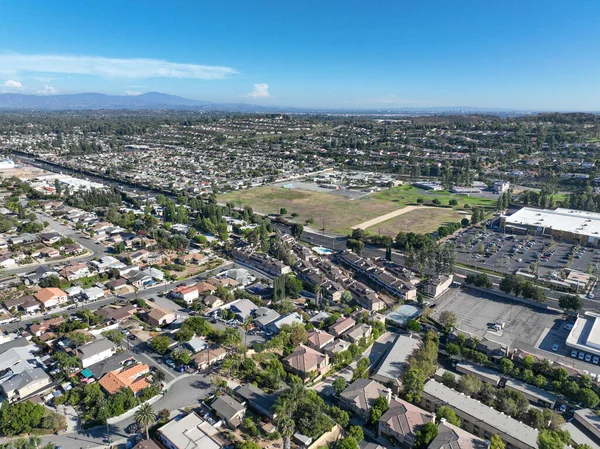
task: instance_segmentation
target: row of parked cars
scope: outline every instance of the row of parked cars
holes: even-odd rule
[[[593,363],[597,365],[600,364],[600,357],[596,355],[594,355],[587,353],[581,352],[583,351],[572,350],[571,353],[571,357],[576,358],[580,360],[584,360],[589,363]]]

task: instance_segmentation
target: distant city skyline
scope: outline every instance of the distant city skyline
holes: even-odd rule
[[[111,1],[82,3],[69,0],[58,2],[24,0],[0,2],[0,16],[7,18],[0,29],[0,92],[44,95],[95,92],[117,95],[136,95],[152,91],[219,103],[242,103],[281,107],[358,109],[460,107],[533,110],[600,111],[599,60],[600,44],[595,25],[600,14],[600,3],[585,1],[564,2],[539,0],[494,2],[464,1],[395,2],[309,1],[295,4],[273,1],[171,2],[129,2]]]

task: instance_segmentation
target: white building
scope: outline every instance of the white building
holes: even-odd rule
[[[104,290],[98,287],[90,287],[90,288],[83,290],[82,293],[86,300],[90,301],[94,301],[100,299],[104,297]]]
[[[223,447],[212,438],[218,434],[218,431],[211,425],[192,412],[188,415],[178,420],[173,420],[158,429],[158,435],[161,443],[168,449],[218,449]]]
[[[555,210],[547,209],[534,209],[525,207],[509,216],[502,216],[501,225],[507,232],[512,231],[518,233],[531,233],[552,236],[558,239],[589,245],[598,246],[600,242],[600,213],[559,208]]]
[[[108,339],[101,339],[85,345],[78,349],[80,359],[82,363],[82,369],[107,359],[116,353],[116,346]]]
[[[492,192],[500,194],[508,191],[510,187],[510,183],[508,181],[496,180],[494,180],[492,186]]]
[[[574,325],[567,338],[566,343],[567,346],[582,352],[589,353],[595,355],[600,356],[600,314],[588,311],[578,317]]]

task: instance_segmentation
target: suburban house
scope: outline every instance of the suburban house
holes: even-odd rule
[[[66,278],[67,280],[71,281],[86,277],[90,275],[90,272],[87,264],[75,262],[72,263],[64,267],[61,271],[62,276]]]
[[[277,417],[271,411],[274,403],[279,395],[277,392],[271,393],[267,393],[258,387],[252,384],[247,384],[237,388],[235,391],[236,395],[243,399],[244,402],[248,404],[248,406],[257,412],[271,420],[275,419]]]
[[[187,304],[191,304],[195,300],[199,298],[198,288],[194,285],[195,286],[180,286],[175,289],[170,293],[173,298],[183,300]]]
[[[334,341],[335,337],[325,331],[320,330],[315,328],[314,330],[310,331],[307,335],[307,345],[312,348],[319,351],[323,349],[326,346]]]
[[[328,344],[323,348],[323,352],[327,354],[332,358],[337,354],[341,352],[346,351],[350,347],[350,343],[344,340],[338,339]]]
[[[356,325],[347,331],[343,334],[343,338],[353,343],[358,343],[362,338],[366,339],[372,335],[372,327],[366,323],[362,323]]]
[[[104,317],[106,321],[111,321],[118,322],[128,318],[134,315],[137,311],[137,307],[133,305],[129,304],[121,307],[107,307],[100,309],[96,312],[99,315]]]
[[[224,420],[231,429],[236,429],[240,424],[246,412],[246,407],[245,403],[241,403],[228,395],[219,395],[210,406],[218,417]]]
[[[214,349],[206,349],[199,352],[193,356],[191,362],[197,369],[202,370],[206,369],[213,364],[223,360],[227,356],[227,352],[223,347],[219,347]]]
[[[145,364],[134,364],[111,372],[109,372],[102,377],[99,382],[102,388],[110,395],[114,394],[124,388],[130,388],[135,395],[150,385],[144,376],[149,372],[149,367]]]
[[[289,314],[281,317],[273,321],[266,326],[267,331],[275,334],[279,333],[279,332],[284,325],[291,325],[295,323],[302,323],[303,321],[302,316],[297,312],[293,312]]]
[[[260,307],[255,311],[254,316],[253,324],[259,329],[263,329],[271,323],[279,319],[281,315],[276,311],[270,308],[266,307]]]
[[[389,404],[391,400],[392,390],[374,380],[370,379],[359,378],[347,387],[340,395],[340,404],[344,407],[352,411],[365,418],[369,417],[369,413],[375,399],[381,396],[386,398]]]
[[[164,326],[170,324],[175,321],[176,317],[175,313],[171,310],[159,307],[151,309],[146,316],[148,324],[157,327]]]
[[[336,337],[340,336],[345,332],[352,328],[356,323],[354,319],[350,317],[346,317],[340,316],[336,322],[329,327],[329,332]]]
[[[223,446],[210,437],[215,436],[218,432],[213,426],[199,417],[196,413],[193,412],[188,415],[180,419],[174,419],[158,429],[157,435],[160,442],[167,449],[219,449]]]
[[[210,309],[216,308],[221,306],[225,303],[219,297],[212,295],[208,295],[201,301]]]
[[[434,421],[434,415],[406,401],[397,398],[393,398],[390,403],[388,409],[381,417],[378,422],[378,435],[395,439],[402,445],[411,448],[414,444],[415,435],[422,425],[426,423]]]
[[[106,295],[105,294],[103,289],[95,286],[89,288],[82,291],[82,296],[88,301],[94,301],[102,298]]]
[[[78,349],[78,354],[82,364],[82,369],[104,360],[112,356],[117,351],[115,346],[109,339],[100,339],[85,345]]]
[[[29,328],[29,332],[34,336],[40,337],[44,333],[63,323],[64,323],[65,319],[61,316],[49,319],[35,324],[31,324]]]
[[[213,294],[216,290],[215,286],[207,282],[202,281],[195,285],[198,291],[199,295]]]
[[[55,307],[68,301],[68,296],[65,292],[58,288],[51,287],[47,288],[43,288],[34,294],[35,299],[37,300],[47,309]]]
[[[11,299],[4,301],[4,307],[8,310],[20,309],[27,313],[32,313],[40,309],[40,303],[35,300],[34,296],[28,295],[17,298]]]
[[[320,376],[326,373],[330,369],[329,356],[307,346],[301,344],[296,347],[292,353],[283,359],[284,366],[291,372],[306,380]]]
[[[51,379],[42,368],[33,368],[18,373],[1,382],[0,387],[9,402],[12,402],[23,399],[52,383]]]

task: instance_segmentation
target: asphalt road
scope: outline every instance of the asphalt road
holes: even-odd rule
[[[84,256],[71,258],[65,260],[76,260],[83,262],[92,260],[101,257],[105,254],[105,247],[101,245],[92,239],[86,239],[77,231],[63,224],[54,218],[46,214],[40,213],[35,213],[40,221],[47,221],[51,229],[65,236],[70,238],[93,253]],[[33,271],[39,266],[53,266],[66,263],[64,259],[62,260],[33,264],[12,269],[7,269],[2,271],[3,275],[21,274]]]
[[[106,305],[118,303],[120,301],[128,302],[136,298],[146,299],[156,295],[161,292],[168,291],[183,283],[190,285],[195,283],[201,279],[205,279],[232,266],[231,261],[219,267],[184,281],[179,281],[167,284],[158,285],[144,290],[140,290],[136,293],[131,293],[123,295],[119,298],[112,296],[93,302],[82,304],[78,303],[78,307],[69,310],[65,309],[60,311],[54,311],[51,313],[56,313],[72,315],[83,309],[96,310]],[[2,326],[9,331],[13,331],[26,326],[35,321],[39,321],[41,318],[37,316],[32,318],[9,324]],[[186,315],[188,313],[179,308],[176,311],[181,315]]]
[[[113,443],[107,444],[107,426],[99,426],[91,429],[58,435],[53,435],[42,437],[42,446],[50,443],[63,449],[90,449],[98,447],[105,447],[126,441],[131,435],[126,432],[125,428],[135,421],[133,417],[128,417],[117,423],[108,425],[108,433]],[[196,405],[212,391],[210,379],[207,375],[191,375],[180,377],[167,387],[167,392],[156,402],[152,406],[156,412],[165,409],[172,411]]]

